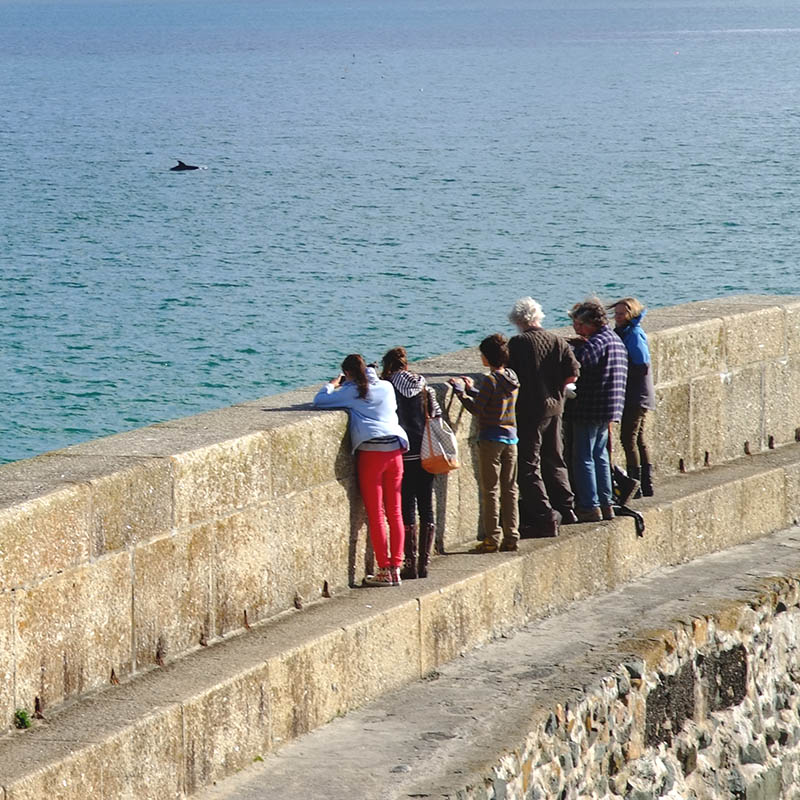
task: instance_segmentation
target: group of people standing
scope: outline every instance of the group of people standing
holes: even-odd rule
[[[568,339],[542,328],[544,316],[539,303],[528,296],[516,301],[508,317],[519,332],[508,341],[499,332],[485,338],[478,347],[488,372],[477,385],[467,376],[449,379],[455,393],[478,422],[479,477],[484,537],[474,552],[517,551],[519,538],[556,536],[561,525],[614,518],[609,442],[610,424],[619,422],[628,475],[641,483],[641,494],[652,495],[652,469],[644,433],[646,412],[656,407],[647,338],[640,324],[646,310],[636,298],[626,297],[607,307],[595,297],[574,305],[569,313],[576,336]],[[365,581],[375,586],[398,586],[403,579],[426,577],[435,537],[433,506],[433,476],[422,468],[419,452],[426,418],[442,415],[435,395],[422,376],[409,370],[405,348],[397,347],[384,354],[381,375],[358,354],[345,357],[341,374],[321,388],[313,400],[316,407],[348,409],[352,449],[357,456],[357,473],[378,570]],[[607,310],[613,310],[615,329],[609,325]]]

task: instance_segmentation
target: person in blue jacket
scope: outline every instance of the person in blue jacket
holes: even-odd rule
[[[400,570],[404,557],[404,528],[401,512],[401,485],[403,474],[403,454],[409,447],[407,434],[399,424],[395,391],[391,383],[378,379],[375,368],[366,365],[362,355],[352,354],[346,357],[341,365],[342,373],[319,390],[313,401],[315,407],[343,409],[348,411],[352,450],[357,456],[357,471],[360,489],[367,513],[369,533],[378,567],[377,574],[366,579],[367,584],[377,586],[396,586],[401,584]],[[386,532],[386,521],[389,525],[388,543]]]
[[[641,323],[646,311],[643,305],[634,297],[624,297],[608,307],[614,311],[615,331],[624,343],[628,353],[628,376],[624,409],[620,429],[620,436],[626,458],[626,469],[629,476],[641,482],[641,495],[653,496],[652,466],[644,434],[647,411],[655,409],[655,394],[648,340]]]

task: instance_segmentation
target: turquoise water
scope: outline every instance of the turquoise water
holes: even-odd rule
[[[563,323],[567,307],[588,293],[637,295],[653,306],[742,292],[797,293],[800,102],[800,10],[775,3],[624,2],[343,0],[240,2],[159,2],[11,3],[0,1],[0,305],[0,403],[0,462],[22,458],[79,441],[319,381],[334,374],[343,355],[357,350],[372,358],[402,342],[415,358],[473,345],[487,332],[509,330],[505,313],[518,296],[531,293],[544,303],[548,324]],[[194,172],[170,173],[175,158],[208,167]]]

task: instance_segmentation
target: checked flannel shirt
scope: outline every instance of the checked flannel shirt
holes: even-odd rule
[[[580,376],[576,385],[577,396],[571,410],[571,418],[576,421],[600,423],[620,421],[624,405],[627,374],[627,351],[624,344],[617,334],[608,326],[604,326],[584,343],[575,345],[575,354],[581,366]]]

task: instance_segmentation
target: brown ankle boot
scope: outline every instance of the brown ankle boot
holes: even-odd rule
[[[418,576],[417,564],[418,532],[417,524],[405,525],[404,554],[404,561],[400,576],[402,580],[416,579]]]
[[[421,529],[419,540],[419,556],[417,573],[419,578],[426,578],[428,574],[428,568],[435,538],[435,523],[424,523]]]

